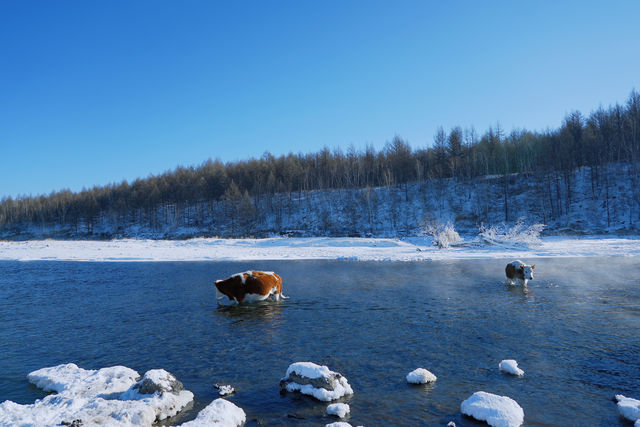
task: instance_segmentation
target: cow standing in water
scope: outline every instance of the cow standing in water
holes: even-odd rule
[[[272,296],[276,302],[281,298],[289,298],[282,294],[282,281],[281,277],[273,272],[257,271],[249,271],[235,274],[226,279],[215,281],[216,290],[226,296],[230,301],[239,303],[261,301],[265,300]],[[224,298],[221,296],[216,299]]]
[[[511,282],[511,284],[514,284],[516,280],[524,286],[526,286],[529,280],[533,280],[533,270],[535,269],[535,265],[529,266],[518,260],[514,261],[506,265],[505,272],[507,277]]]

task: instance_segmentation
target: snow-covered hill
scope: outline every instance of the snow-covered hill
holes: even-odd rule
[[[525,224],[545,223],[545,234],[637,234],[640,229],[640,184],[639,168],[629,164],[614,164],[606,167],[594,168],[586,167],[567,173],[552,171],[548,173],[487,176],[467,181],[448,179],[417,182],[399,186],[346,190],[334,190],[266,195],[248,200],[205,201],[189,205],[164,204],[157,208],[134,210],[124,217],[105,210],[94,218],[81,220],[76,224],[57,225],[31,223],[0,230],[0,237],[19,240],[43,238],[145,238],[178,239],[203,236],[234,237],[263,237],[283,235],[300,237],[321,236],[405,237],[420,236],[449,222],[462,235],[477,235],[480,226],[511,225],[519,221]]]

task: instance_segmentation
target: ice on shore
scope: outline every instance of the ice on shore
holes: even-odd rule
[[[117,366],[93,370],[85,370],[71,363],[52,367],[44,368],[28,374],[29,381],[46,391],[54,391],[55,393],[38,400],[32,404],[21,405],[8,400],[0,404],[0,425],[41,426],[55,426],[80,420],[83,426],[107,425],[112,426],[151,426],[154,422],[168,418],[176,414],[193,399],[193,394],[183,388],[182,384],[170,373],[161,369],[148,371],[138,382],[140,375],[132,369],[122,366]]]
[[[636,238],[610,236],[594,238],[556,237],[544,237],[541,246],[530,249],[515,249],[499,246],[482,246],[453,247],[446,251],[440,250],[423,238],[409,238],[401,240],[389,238],[341,238],[337,237],[244,239],[229,239],[199,238],[187,240],[159,240],[129,239],[106,241],[40,240],[16,242],[0,241],[0,260],[39,260],[115,262],[120,261],[212,261],[322,259],[351,259],[361,261],[411,261],[451,259],[561,257],[618,256],[640,256],[640,239]]]
[[[524,376],[524,371],[518,367],[517,361],[513,359],[506,359],[499,362],[499,367],[500,371],[502,371],[512,375],[519,376]]]
[[[515,400],[505,396],[501,396],[481,391],[475,393],[461,403],[461,412],[480,421],[484,421],[494,427],[518,427],[524,423],[524,411]]]
[[[617,403],[618,409],[621,415],[627,419],[634,422],[636,427],[640,427],[640,400],[629,398],[620,394],[615,396]]]
[[[235,427],[243,425],[246,420],[246,415],[244,411],[233,403],[219,397],[211,403],[200,412],[194,420],[181,424],[181,426],[192,427]]]
[[[321,401],[330,401],[335,400],[347,394],[353,394],[353,391],[346,378],[337,372],[330,371],[327,366],[321,366],[311,362],[298,362],[290,365],[280,383],[281,387],[290,392],[298,391],[304,394],[312,396]]]
[[[350,408],[348,404],[342,403],[334,403],[336,404],[332,404],[328,405],[326,410],[327,414],[332,415],[338,416],[340,418],[345,418],[350,412]]]
[[[425,384],[437,381],[437,377],[432,373],[426,369],[422,368],[418,368],[406,375],[406,382],[414,384]]]

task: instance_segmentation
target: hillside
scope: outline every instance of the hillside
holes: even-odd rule
[[[146,238],[179,239],[200,236],[237,237],[296,236],[354,236],[399,237],[422,235],[426,229],[450,222],[462,234],[477,234],[480,225],[512,224],[518,221],[528,224],[543,223],[547,234],[630,234],[640,232],[640,167],[631,163],[615,163],[601,168],[583,167],[568,173],[553,172],[530,174],[490,175],[467,180],[448,178],[419,181],[393,186],[347,190],[318,190],[302,192],[289,192],[253,198],[248,196],[235,200],[206,201],[188,204],[166,203],[155,209],[137,209],[124,216],[114,212],[100,212],[92,222],[80,219],[76,224],[56,225],[28,222],[5,226],[0,235],[3,239],[20,240],[41,238],[74,239]]]

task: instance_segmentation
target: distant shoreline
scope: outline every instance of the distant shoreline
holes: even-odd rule
[[[640,256],[640,236],[604,236],[564,237],[554,236],[540,238],[540,244],[532,245],[511,244],[507,243],[492,245],[475,241],[465,241],[463,245],[442,249],[435,246],[431,238],[407,238],[403,239],[383,238],[296,238],[234,239],[200,238],[185,240],[166,240],[130,239],[103,241],[79,240],[50,240],[0,241],[0,261],[67,261],[100,262],[197,261],[320,260],[375,261],[401,261],[405,262],[456,259],[534,258],[557,257],[603,257],[614,256],[635,257]]]

